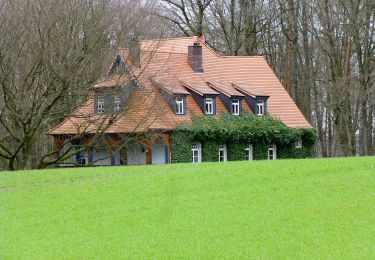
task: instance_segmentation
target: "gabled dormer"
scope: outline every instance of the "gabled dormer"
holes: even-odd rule
[[[218,92],[210,88],[205,82],[187,81],[183,80],[185,81],[181,81],[181,83],[189,92],[200,108],[203,114],[208,115],[216,115],[216,103],[217,97],[219,94]]]
[[[185,115],[186,113],[186,108],[187,110],[186,103],[186,95],[175,95],[174,98],[175,107],[174,105],[174,111],[176,115]]]
[[[179,84],[175,85],[171,85],[169,81],[167,80],[166,82],[158,81],[154,78],[150,80],[158,89],[160,93],[171,109],[176,115],[186,115],[188,107],[187,106],[187,97],[189,94],[189,92],[185,90],[186,89]]]
[[[126,74],[112,74],[101,79],[89,89],[93,93],[94,99],[94,113],[99,115],[103,114],[120,113],[126,105],[132,94],[136,86],[130,76]]]
[[[243,83],[232,83],[233,87],[240,92],[245,95],[244,101],[249,105],[254,114],[261,116],[267,114],[267,102],[269,97],[270,96],[266,94],[257,90],[256,90],[249,85],[251,84]]]
[[[231,83],[225,83],[225,82],[209,80],[208,85],[215,90],[220,93],[219,97],[222,102],[226,108],[231,114],[236,115],[240,115],[242,111],[242,107],[243,105],[242,103],[245,96],[245,95],[238,91],[232,87]]]
[[[107,75],[122,74],[128,74],[129,72],[129,70],[128,65],[124,59],[123,54],[122,56],[120,52],[119,51],[116,55],[114,60],[109,69],[107,73]],[[124,53],[128,53],[127,49],[123,49],[122,51],[124,55]]]

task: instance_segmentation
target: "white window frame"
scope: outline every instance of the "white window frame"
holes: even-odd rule
[[[209,115],[213,115],[214,113],[214,98],[210,97],[206,97],[205,100],[205,114]]]
[[[250,144],[245,148],[245,160],[253,160],[253,146],[254,145]],[[248,152],[248,156],[247,154]]]
[[[239,115],[240,113],[240,100],[238,99],[233,99],[232,102],[232,114],[235,115]]]
[[[268,160],[275,160],[277,159],[276,146],[277,145],[271,144],[273,145],[269,145],[268,152]],[[270,154],[271,150],[272,152],[272,157]]]
[[[193,143],[192,146],[191,151],[192,149],[192,163],[200,163],[201,161],[201,144],[199,143]],[[196,155],[195,153],[196,151]]]
[[[181,115],[185,113],[184,108],[184,98],[182,97],[176,97],[176,113],[177,115]]]
[[[121,108],[121,100],[120,96],[116,95],[114,98],[114,112],[120,112]]]
[[[300,137],[296,142],[295,144],[295,148],[300,149],[303,147],[302,140]]]
[[[259,116],[263,116],[264,114],[264,109],[265,105],[264,104],[264,100],[257,100],[257,115]]]
[[[226,162],[227,160],[227,149],[225,144],[223,144],[219,146],[219,154],[218,152],[219,159],[218,157],[219,161],[220,162]],[[220,153],[223,152],[223,154]]]
[[[104,101],[104,97],[98,97],[97,102],[97,113],[99,114],[103,114],[105,112],[104,105],[105,105]]]

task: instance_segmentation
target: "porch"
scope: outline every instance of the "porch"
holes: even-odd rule
[[[129,138],[123,135],[107,135],[99,140],[91,136],[85,136],[78,139],[69,140],[69,137],[65,136],[54,136],[54,145],[55,157],[56,159],[61,158],[69,151],[74,153],[75,150],[81,150],[75,153],[74,155],[59,162],[59,165],[71,166],[76,165],[91,165],[95,166],[116,165],[134,165],[157,164],[166,164],[171,162],[170,145],[170,137],[168,133],[156,133],[145,136],[145,135]]]

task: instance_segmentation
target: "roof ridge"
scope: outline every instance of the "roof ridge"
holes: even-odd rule
[[[150,41],[168,41],[175,40],[188,39],[192,39],[196,38],[197,40],[198,36],[191,36],[187,37],[182,36],[180,37],[166,38],[150,39],[145,39],[141,40],[141,42]]]

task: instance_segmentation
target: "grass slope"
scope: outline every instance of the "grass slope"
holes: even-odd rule
[[[219,258],[236,259],[248,257],[266,259],[293,258],[314,259],[375,259],[375,158],[361,158],[264,161],[190,164],[153,166],[62,169],[40,171],[8,172],[0,173],[0,259],[28,258],[45,259],[65,258],[69,259],[154,258],[167,259],[174,258]]]

